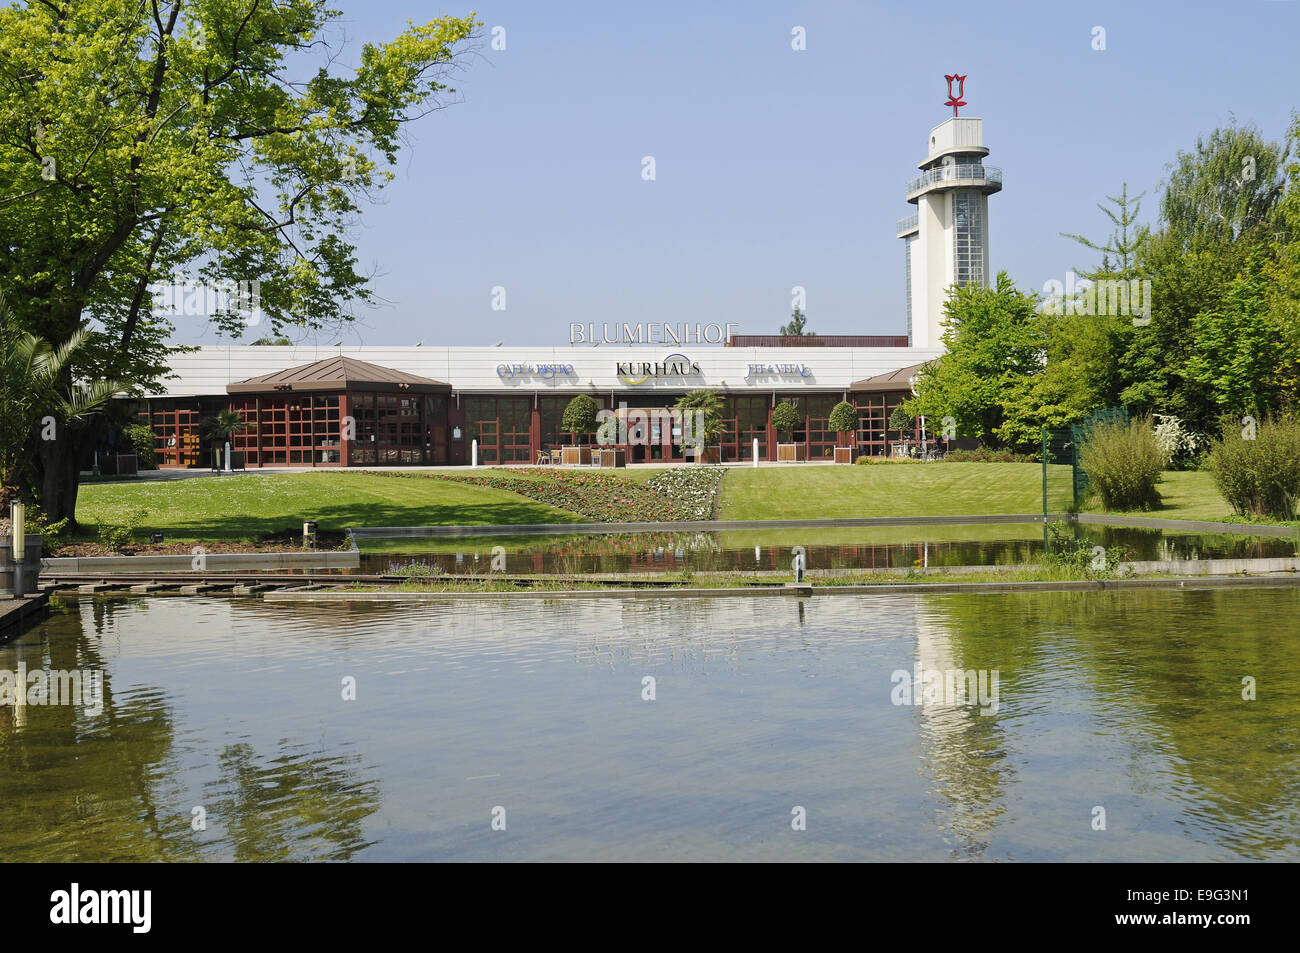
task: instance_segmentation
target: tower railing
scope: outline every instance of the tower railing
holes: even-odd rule
[[[1002,182],[1002,168],[980,164],[951,164],[938,166],[909,181],[906,187],[906,195],[911,195],[931,185],[943,182],[982,181],[996,183],[1000,186]]]
[[[897,234],[901,235],[917,229],[919,225],[919,213],[914,213],[897,219],[896,226],[896,230]]]

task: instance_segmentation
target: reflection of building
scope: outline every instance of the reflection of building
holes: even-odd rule
[[[984,715],[973,702],[963,705],[925,704],[920,707],[920,744],[935,787],[934,794],[946,802],[945,825],[957,842],[953,847],[964,857],[980,857],[986,850],[1003,807],[1002,798],[1009,768],[1000,749],[1004,740],[995,717]],[[918,598],[912,620],[915,626],[917,663],[923,672],[953,672],[970,666],[944,612]]]
[[[897,222],[897,235],[905,241],[907,293],[907,323],[910,345],[920,348],[941,348],[943,305],[950,285],[989,284],[989,246],[988,195],[1002,189],[1002,170],[982,163],[989,151],[983,143],[981,118],[952,118],[931,130],[927,157],[917,165],[922,174],[907,182],[906,201],[918,206],[916,213]]]

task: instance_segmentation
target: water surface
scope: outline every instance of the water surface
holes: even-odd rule
[[[522,859],[706,860],[1300,860],[1300,588],[1212,590],[1189,587],[1158,591],[786,598],[487,600],[317,607],[225,598],[76,600],[0,652],[0,668],[100,669],[106,674],[102,711],[80,706],[0,707],[0,852],[5,860],[489,860]],[[893,672],[960,668],[999,671],[998,705],[895,705]],[[1257,679],[1257,701],[1242,700],[1244,676]],[[490,829],[495,807],[506,808],[506,831]],[[807,830],[790,828],[795,807],[806,809]],[[356,701],[342,700],[344,679],[355,678]],[[1096,807],[1105,808],[1106,830],[1092,829]],[[643,700],[645,677],[655,678],[655,701]],[[204,809],[207,830],[193,830],[196,806]]]

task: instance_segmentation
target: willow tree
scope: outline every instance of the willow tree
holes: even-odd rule
[[[41,0],[0,8],[0,291],[8,291],[17,325],[58,347],[88,320],[93,331],[80,357],[64,369],[68,379],[124,379],[140,394],[166,374],[171,323],[154,309],[154,286],[180,280],[212,288],[242,282],[254,290],[251,308],[223,306],[209,316],[223,333],[236,336],[254,320],[274,336],[288,325],[311,329],[343,323],[372,298],[349,237],[363,201],[391,180],[404,125],[448,103],[464,46],[479,26],[472,15],[414,24],[390,42],[364,45],[354,52],[355,67],[341,66],[345,52],[335,41],[340,13],[315,0]],[[40,446],[41,502],[52,520],[74,515],[78,462],[89,433],[71,424]]]

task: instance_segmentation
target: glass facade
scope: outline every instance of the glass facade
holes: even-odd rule
[[[983,234],[984,224],[982,220],[980,194],[972,191],[957,191],[952,194],[954,255],[954,283],[961,286],[973,283],[982,284],[984,280],[984,253]]]
[[[906,313],[907,331],[909,347],[912,343],[912,298],[913,292],[912,269],[912,247],[915,240],[915,236],[904,239],[905,255],[906,293]]]

